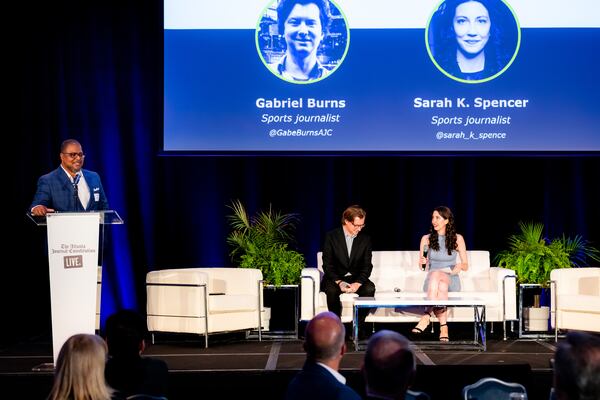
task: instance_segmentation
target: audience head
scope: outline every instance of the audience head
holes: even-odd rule
[[[69,400],[73,399],[110,400],[112,390],[106,384],[104,373],[107,354],[107,345],[101,337],[89,334],[77,334],[72,336],[65,342],[60,351],[57,360],[53,387],[49,397],[50,400]]]
[[[306,326],[304,348],[307,354],[308,359],[315,362],[321,362],[327,364],[333,362],[338,362],[346,351],[345,338],[345,329],[341,321],[337,315],[331,312],[322,312],[315,316]]]
[[[600,337],[587,333],[574,331],[567,334],[566,339],[559,343],[555,354],[554,365],[554,387],[556,398],[560,400],[566,399],[571,400],[595,400],[600,399]]]
[[[145,319],[138,313],[132,310],[120,310],[113,314],[107,319],[105,332],[110,356],[116,357],[138,357],[144,349],[144,340],[147,330]]]
[[[368,342],[363,365],[363,373],[366,383],[367,394],[373,396],[381,396],[395,398],[403,398],[406,391],[412,383],[416,369],[416,361],[410,346],[410,342],[402,335],[396,332],[388,330],[381,330],[372,335]]]

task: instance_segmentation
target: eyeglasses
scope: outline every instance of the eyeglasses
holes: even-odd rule
[[[360,229],[364,228],[366,224],[354,224],[354,223],[350,221],[351,224],[356,228]]]
[[[85,154],[82,152],[77,152],[79,153],[74,152],[70,153],[63,153],[65,152],[61,153],[67,156],[72,159],[74,159],[78,157],[83,158],[85,157]]]

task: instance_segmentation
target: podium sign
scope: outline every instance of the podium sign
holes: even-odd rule
[[[59,353],[62,346],[70,336],[80,333],[95,334],[96,308],[99,301],[97,292],[99,263],[102,258],[104,230],[104,225],[123,224],[122,220],[115,210],[104,210],[96,212],[63,212],[49,213],[45,216],[34,216],[28,212],[28,217],[38,226],[47,226],[52,329],[53,343],[53,360],[55,365]],[[34,370],[52,370],[54,365],[42,364],[39,368],[34,366]]]
[[[47,225],[52,324],[53,348],[53,358],[55,366],[60,349],[69,337],[78,333],[95,334],[96,297],[99,243],[99,231],[100,213],[60,213],[47,215]]]

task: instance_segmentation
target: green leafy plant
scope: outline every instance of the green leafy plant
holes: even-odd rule
[[[531,222],[527,223],[519,222],[520,233],[509,237],[509,249],[501,252],[496,256],[495,260],[498,266],[516,270],[518,283],[533,283],[546,285],[550,278],[550,272],[556,268],[582,267],[587,265],[588,259],[600,261],[600,251],[589,245],[589,242],[578,235],[573,238],[564,236],[551,240],[543,238],[543,224]]]
[[[261,269],[265,283],[280,286],[286,284],[295,284],[299,283],[301,271],[306,265],[304,256],[296,251],[288,248],[293,241],[293,232],[299,215],[292,213],[286,214],[273,210],[271,205],[267,211],[260,211],[254,216],[250,217],[240,200],[235,200],[229,207],[234,212],[227,217],[230,225],[233,229],[227,238],[227,242],[232,248],[230,255],[233,261],[243,268],[256,268]]]

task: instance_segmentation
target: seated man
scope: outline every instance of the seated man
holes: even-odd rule
[[[139,394],[167,397],[168,385],[168,368],[164,361],[153,358],[140,356],[145,348],[146,321],[141,315],[131,310],[120,310],[108,318],[106,324],[106,340],[108,347],[109,358],[106,364],[105,373],[107,383],[125,397]]]
[[[326,293],[328,310],[341,317],[341,303],[339,297],[341,293],[356,293],[362,297],[371,297],[375,295],[375,285],[369,278],[373,268],[372,261],[372,249],[370,237],[362,231],[365,225],[366,212],[356,204],[347,208],[342,215],[342,226],[327,233],[325,238],[322,256],[324,275],[320,289]],[[359,325],[362,330],[368,310],[361,310],[359,317]]]
[[[560,342],[556,351],[554,361],[554,397],[559,400],[583,400],[600,399],[600,337],[587,333],[574,331],[567,334],[566,339]]]

